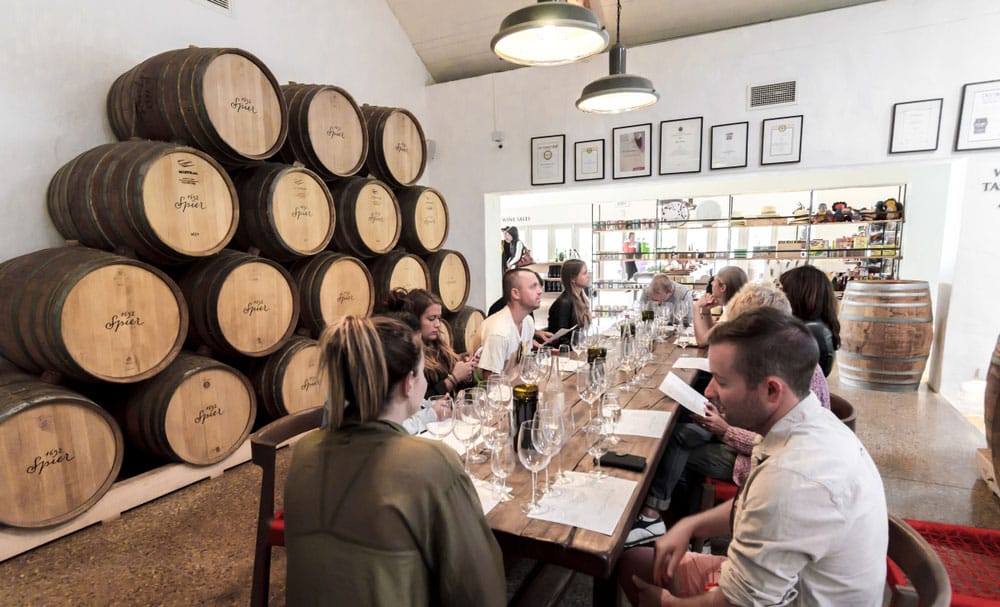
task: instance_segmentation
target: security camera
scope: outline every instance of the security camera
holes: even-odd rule
[[[491,137],[492,141],[498,144],[498,149],[503,149],[504,135],[502,131],[493,131]]]

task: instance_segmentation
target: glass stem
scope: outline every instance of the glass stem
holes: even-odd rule
[[[561,448],[560,451],[557,456],[558,460],[558,466],[557,479],[561,479],[564,475],[561,462]]]
[[[464,460],[466,474],[469,474],[469,462],[471,446],[469,443],[462,441],[465,446],[465,462]]]
[[[532,487],[530,505],[532,509],[537,508],[536,493],[536,484],[537,472],[532,471]]]

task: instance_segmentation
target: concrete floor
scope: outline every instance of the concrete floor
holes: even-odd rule
[[[259,471],[248,462],[219,477],[181,490],[124,514],[119,520],[93,526],[0,564],[0,605],[22,606],[137,605],[245,605],[249,602]],[[976,475],[975,450],[986,445],[982,432],[939,396],[924,389],[915,393],[881,393],[839,386],[834,376],[831,389],[853,403],[858,413],[857,434],[869,449],[882,472],[890,511],[910,518],[1000,529],[1000,501]],[[276,549],[272,567],[272,604],[284,604],[284,551]],[[562,604],[589,605],[591,580],[577,575]],[[283,473],[290,457],[287,448],[279,457],[279,471]]]

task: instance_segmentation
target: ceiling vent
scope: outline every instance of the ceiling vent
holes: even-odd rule
[[[796,86],[797,84],[795,80],[791,81],[769,84],[750,86],[748,89],[748,110],[780,106],[792,105],[796,104]]]
[[[230,0],[194,0],[196,3],[216,9],[229,14],[232,12]]]

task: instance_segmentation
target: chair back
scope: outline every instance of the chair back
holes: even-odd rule
[[[838,395],[831,393],[830,396],[831,411],[846,425],[853,431],[856,432],[856,424],[857,414],[853,406],[845,399]]]
[[[950,605],[952,592],[948,574],[941,560],[928,542],[899,516],[889,515],[889,534],[887,556],[907,577],[914,588],[923,607],[946,607]]]

